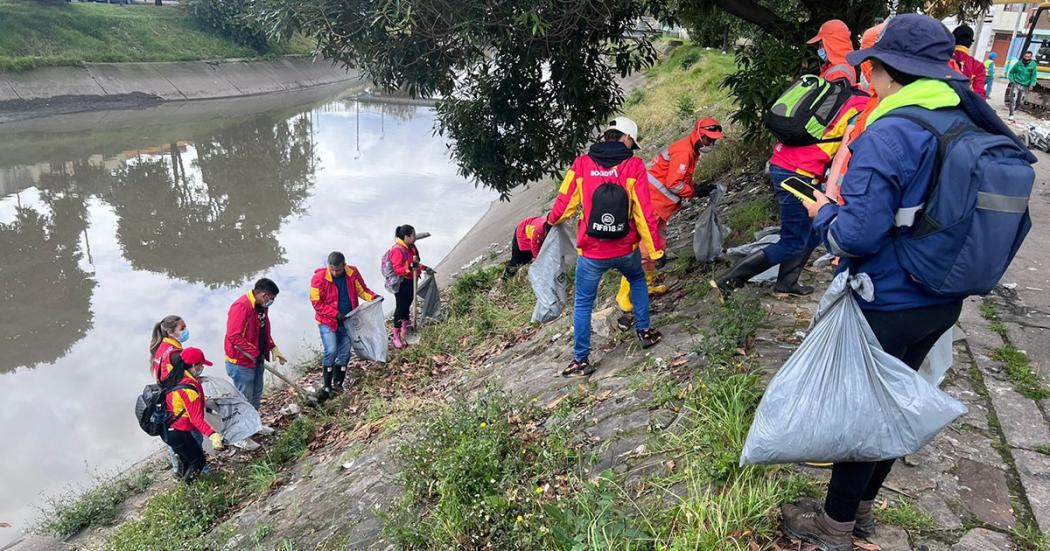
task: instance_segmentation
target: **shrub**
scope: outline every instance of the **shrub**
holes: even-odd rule
[[[267,34],[260,24],[251,18],[247,13],[251,0],[188,0],[185,4],[187,12],[194,21],[201,26],[215,31],[243,45],[263,53],[269,50],[270,44]]]

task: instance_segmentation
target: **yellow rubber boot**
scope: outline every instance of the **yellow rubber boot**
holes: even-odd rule
[[[616,298],[617,303],[621,311],[625,313],[631,313],[633,310],[633,306],[630,297],[630,285],[627,279],[621,276],[620,286]]]
[[[651,296],[660,296],[665,294],[669,291],[666,285],[654,285],[655,273],[655,269],[652,270],[646,271],[646,279],[650,297]]]

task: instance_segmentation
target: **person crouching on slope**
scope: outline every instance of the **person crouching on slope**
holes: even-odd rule
[[[346,264],[345,257],[341,252],[333,251],[327,256],[327,267],[317,268],[312,277],[310,287],[310,300],[314,309],[322,344],[323,387],[320,399],[325,399],[342,391],[348,363],[350,359],[352,336],[345,321],[358,306],[360,299],[370,303],[376,296],[366,285],[356,267]]]
[[[629,281],[631,299],[636,313],[635,328],[643,348],[649,348],[661,340],[661,334],[650,326],[648,292],[638,244],[648,249],[650,258],[656,261],[664,255],[664,247],[657,230],[657,218],[651,207],[645,163],[633,155],[638,133],[637,124],[625,117],[617,117],[607,128],[601,142],[592,145],[588,153],[577,158],[561,183],[558,196],[546,220],[553,226],[561,224],[581,210],[577,233],[578,258],[575,277],[574,328],[574,359],[562,373],[563,377],[581,377],[590,375],[594,370],[589,361],[592,311],[600,279],[607,270],[616,269]]]
[[[172,356],[176,365],[174,372],[182,371],[182,377],[176,386],[165,397],[167,411],[172,415],[173,421],[163,435],[163,439],[175,452],[179,459],[179,464],[177,476],[187,483],[191,483],[201,471],[205,469],[206,461],[202,446],[194,437],[192,433],[196,431],[209,439],[215,451],[223,449],[223,436],[214,430],[204,418],[205,406],[205,395],[199,378],[204,367],[213,365],[198,348],[189,347]]]
[[[723,137],[722,126],[717,119],[708,117],[696,120],[692,133],[666,147],[650,164],[648,170],[649,195],[657,221],[657,231],[662,241],[666,241],[666,227],[671,216],[681,209],[687,199],[709,195],[713,185],[699,191],[694,187],[693,176],[700,158],[713,150],[718,140]],[[626,278],[622,278],[616,300],[623,313],[617,323],[621,330],[628,330],[633,323],[632,315],[633,307],[630,298],[630,285]],[[658,296],[667,292],[666,286],[655,284],[655,263],[649,256],[646,248],[640,249],[650,296]]]
[[[511,256],[505,267],[502,277],[507,279],[513,276],[521,266],[529,264],[538,256],[550,225],[546,223],[546,218],[542,216],[525,218],[516,226],[515,233],[511,241]]]

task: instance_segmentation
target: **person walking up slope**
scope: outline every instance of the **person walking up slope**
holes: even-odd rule
[[[333,251],[327,256],[327,267],[318,268],[312,276],[309,294],[311,303],[314,309],[322,344],[323,389],[319,398],[323,400],[342,391],[351,351],[351,335],[345,321],[358,306],[360,299],[370,303],[376,296],[366,285],[357,268],[346,264],[345,257],[341,252]]]
[[[592,311],[600,279],[607,270],[615,269],[629,281],[631,299],[636,313],[635,326],[642,348],[649,348],[661,340],[661,334],[650,326],[648,292],[638,244],[646,248],[654,262],[664,255],[664,247],[657,228],[657,219],[651,206],[644,162],[633,155],[638,134],[637,124],[625,117],[617,117],[605,130],[602,141],[591,146],[588,153],[577,158],[561,183],[558,195],[546,221],[553,226],[563,223],[581,210],[577,233],[578,256],[576,271],[574,313],[574,359],[561,374],[566,377],[589,376],[594,370],[589,361]]]

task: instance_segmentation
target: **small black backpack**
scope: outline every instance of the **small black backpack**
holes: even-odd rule
[[[587,222],[586,234],[597,239],[611,240],[623,238],[630,232],[629,213],[630,202],[626,189],[615,181],[606,181],[597,187],[592,195],[590,211]]]
[[[159,384],[150,384],[145,386],[135,405],[135,414],[141,428],[145,433],[151,436],[162,436],[171,423],[177,419],[166,408],[165,399],[168,393],[183,389],[194,389],[193,385],[172,383],[181,380],[184,374],[184,365],[179,358],[173,358],[173,371]]]

